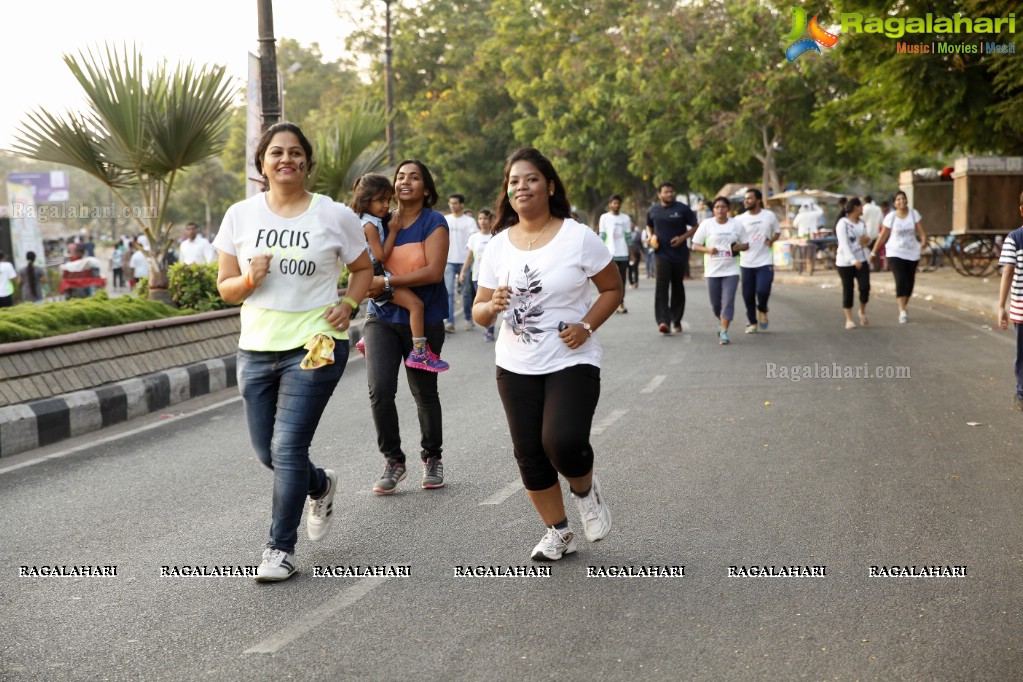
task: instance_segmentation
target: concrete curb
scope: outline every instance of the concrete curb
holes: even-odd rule
[[[228,356],[161,371],[90,389],[0,408],[0,458],[59,442],[164,409],[171,405],[236,385],[236,357]]]
[[[86,390],[0,408],[0,458],[49,445],[155,412],[184,401],[237,386],[235,354],[213,359],[148,374]],[[350,353],[359,354],[353,347],[361,337],[361,320],[349,330]]]

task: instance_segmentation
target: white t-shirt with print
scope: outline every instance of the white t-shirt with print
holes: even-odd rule
[[[866,236],[866,224],[861,220],[855,223],[843,216],[838,222],[836,227],[837,249],[835,263],[837,267],[848,267],[853,266],[858,262],[864,262],[868,260],[868,248],[860,244],[860,237]]]
[[[771,249],[767,244],[767,240],[771,240],[780,234],[780,224],[774,212],[766,209],[762,209],[755,215],[748,211],[736,217],[737,221],[746,229],[750,249],[740,252],[740,267],[755,268],[773,264]]]
[[[469,236],[467,243],[467,250],[473,254],[473,259],[470,276],[472,281],[476,282],[479,278],[479,273],[480,263],[485,249],[492,237],[492,233],[485,233],[477,231]]]
[[[479,286],[494,289],[506,280],[511,289],[511,303],[501,319],[501,329],[496,346],[496,364],[506,370],[523,375],[540,375],[552,373],[574,365],[587,364],[600,367],[602,351],[596,331],[577,349],[570,349],[559,336],[559,322],[575,323],[580,322],[589,310],[594,290],[590,280],[612,261],[608,249],[591,229],[571,219],[565,219],[559,231],[548,244],[530,251],[520,250],[510,242],[507,229],[494,237],[488,244],[479,273]]]
[[[704,277],[720,277],[740,275],[739,265],[731,248],[731,244],[735,242],[748,243],[748,237],[743,224],[734,219],[730,218],[724,223],[718,223],[716,219],[712,217],[701,222],[692,238],[692,242],[708,248],[716,247],[719,252],[713,255],[708,253],[704,253]]]
[[[248,273],[251,257],[269,252],[273,254],[269,271],[263,282],[245,301],[244,306],[286,312],[306,311],[336,303],[340,263],[350,264],[365,251],[365,237],[359,219],[351,209],[322,195],[314,194],[307,210],[295,218],[286,218],[276,215],[267,206],[264,192],[229,207],[214,243],[216,248],[237,258],[242,274]]]
[[[600,235],[605,238],[607,247],[613,258],[620,259],[627,259],[629,255],[628,240],[632,222],[628,215],[620,213],[616,215],[610,212],[601,215],[598,223]]]
[[[466,246],[469,236],[479,229],[475,220],[470,216],[463,214],[457,218],[450,214],[444,216],[449,228],[449,249],[447,262],[461,264],[465,262],[467,251]]]
[[[885,253],[887,257],[894,257],[907,260],[918,261],[921,257],[921,246],[917,237],[916,224],[922,220],[921,214],[914,209],[910,209],[905,218],[899,218],[896,211],[889,212],[884,218],[883,225],[891,231],[888,240],[885,244]]]

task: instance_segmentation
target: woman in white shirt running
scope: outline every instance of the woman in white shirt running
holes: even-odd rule
[[[837,250],[836,265],[843,287],[843,309],[846,329],[855,329],[856,325],[852,316],[854,280],[859,288],[859,319],[861,325],[867,326],[869,322],[866,312],[866,306],[869,299],[870,283],[869,253],[867,247],[870,242],[865,223],[861,220],[862,212],[862,201],[857,197],[853,197],[846,204],[836,224]]]
[[[720,196],[714,199],[712,206],[713,217],[702,221],[692,238],[693,250],[704,253],[704,277],[707,283],[713,314],[719,320],[718,335],[720,345],[728,345],[730,341],[728,334],[730,324],[734,316],[734,303],[740,276],[740,270],[736,255],[750,247],[745,228],[740,222],[729,217],[730,204],[727,198]]]
[[[899,323],[904,324],[909,321],[907,307],[914,288],[916,271],[921,257],[921,250],[928,240],[923,227],[921,215],[914,209],[909,208],[907,195],[900,190],[894,197],[895,210],[887,214],[884,218],[879,236],[870,255],[872,259],[881,248],[886,248],[886,256],[895,280],[896,294],[899,310]]]
[[[594,453],[590,441],[590,430],[600,391],[601,346],[596,331],[614,312],[623,299],[622,280],[607,248],[592,230],[570,218],[570,205],[563,185],[549,159],[534,148],[523,148],[512,154],[506,165],[494,232],[481,263],[473,315],[476,322],[486,327],[503,318],[496,345],[497,387],[505,410],[521,480],[547,531],[530,555],[534,561],[555,561],[577,549],[565,512],[559,475],[566,478],[581,518],[586,539],[592,543],[605,537],[611,527],[611,516],[594,469]],[[598,296],[591,303],[592,285],[596,285]]]

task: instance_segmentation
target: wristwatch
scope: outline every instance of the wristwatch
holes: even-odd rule
[[[592,331],[593,331],[591,326],[590,323],[584,321],[580,323],[584,329],[588,332],[588,334],[592,335]]]
[[[388,292],[392,291],[392,288],[390,284],[389,275],[385,275],[384,280],[384,290]]]

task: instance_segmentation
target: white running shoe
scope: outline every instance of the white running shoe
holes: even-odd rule
[[[590,493],[585,497],[580,497],[570,491],[571,495],[574,499],[583,523],[584,535],[589,542],[596,542],[605,537],[611,529],[612,523],[611,514],[603,496],[599,480],[596,475],[593,475]]]
[[[256,582],[267,582],[282,581],[291,577],[296,571],[294,554],[289,554],[281,550],[267,547],[263,553],[261,562],[257,569],[257,574],[255,578]]]
[[[307,531],[310,541],[319,542],[325,537],[330,527],[332,519],[332,504],[337,488],[337,474],[332,470],[324,468],[327,484],[327,490],[322,497],[315,499],[309,499],[307,503]]]
[[[560,531],[553,527],[549,527],[543,539],[533,548],[531,559],[538,561],[557,561],[567,554],[575,553],[576,549],[574,534],[569,530]]]
[[[900,312],[898,320],[900,324],[905,324],[909,322],[909,317],[907,312],[903,311]]]

